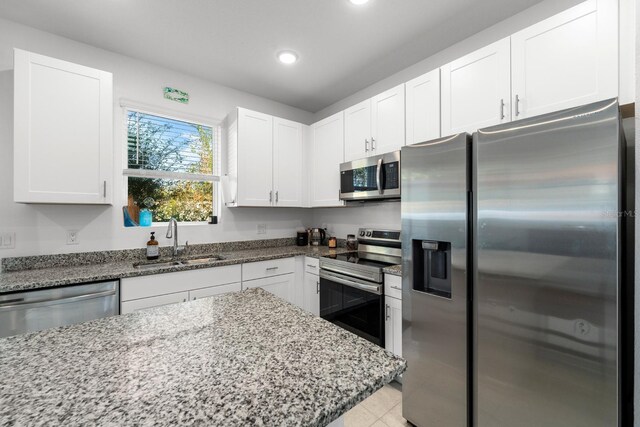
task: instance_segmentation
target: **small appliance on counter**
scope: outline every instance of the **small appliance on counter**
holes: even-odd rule
[[[310,241],[312,246],[319,246],[324,245],[326,237],[326,233],[324,229],[318,228],[312,228],[310,234]]]
[[[346,248],[349,250],[353,251],[357,250],[358,244],[358,242],[356,236],[352,234],[348,234],[350,235],[347,235],[346,244]]]
[[[298,246],[307,246],[309,241],[308,238],[308,233],[307,229],[302,231],[297,231],[296,244]]]

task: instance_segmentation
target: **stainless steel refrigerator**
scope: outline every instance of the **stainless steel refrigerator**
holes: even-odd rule
[[[620,219],[623,191],[623,142],[617,101],[611,100],[480,130],[471,139],[466,133],[402,148],[403,322],[403,354],[409,365],[403,379],[403,416],[417,426],[540,427],[565,426],[598,427],[619,425],[620,350],[619,333],[622,228]]]

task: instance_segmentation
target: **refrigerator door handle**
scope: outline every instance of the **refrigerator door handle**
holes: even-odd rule
[[[382,158],[379,158],[377,163],[376,180],[377,187],[379,194],[383,194],[382,181],[382,168],[383,162]]]

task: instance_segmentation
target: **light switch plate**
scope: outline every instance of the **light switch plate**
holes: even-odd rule
[[[0,249],[14,249],[15,247],[15,241],[16,237],[15,233],[9,232],[11,233],[4,233],[0,234]]]
[[[257,225],[257,234],[266,234],[267,224],[263,223]]]

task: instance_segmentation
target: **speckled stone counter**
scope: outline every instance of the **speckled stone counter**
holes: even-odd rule
[[[0,293],[76,284],[171,272],[202,268],[206,268],[259,261],[297,256],[305,256],[318,257],[328,254],[348,251],[344,248],[330,249],[325,246],[320,247],[306,246],[290,246],[263,247],[233,251],[223,250],[212,255],[220,255],[222,259],[195,265],[175,265],[142,270],[135,268],[131,260],[80,265],[64,265],[46,268],[36,268],[24,270],[0,272]],[[206,254],[201,253],[195,256],[201,257]]]
[[[398,276],[402,276],[402,265],[392,265],[394,266],[385,267],[383,270],[384,273]]]
[[[292,426],[323,426],[334,420],[405,370],[406,362],[375,345],[275,297],[260,288],[192,301],[45,331],[0,339],[0,425],[58,425],[73,426],[96,425],[123,425]]]

